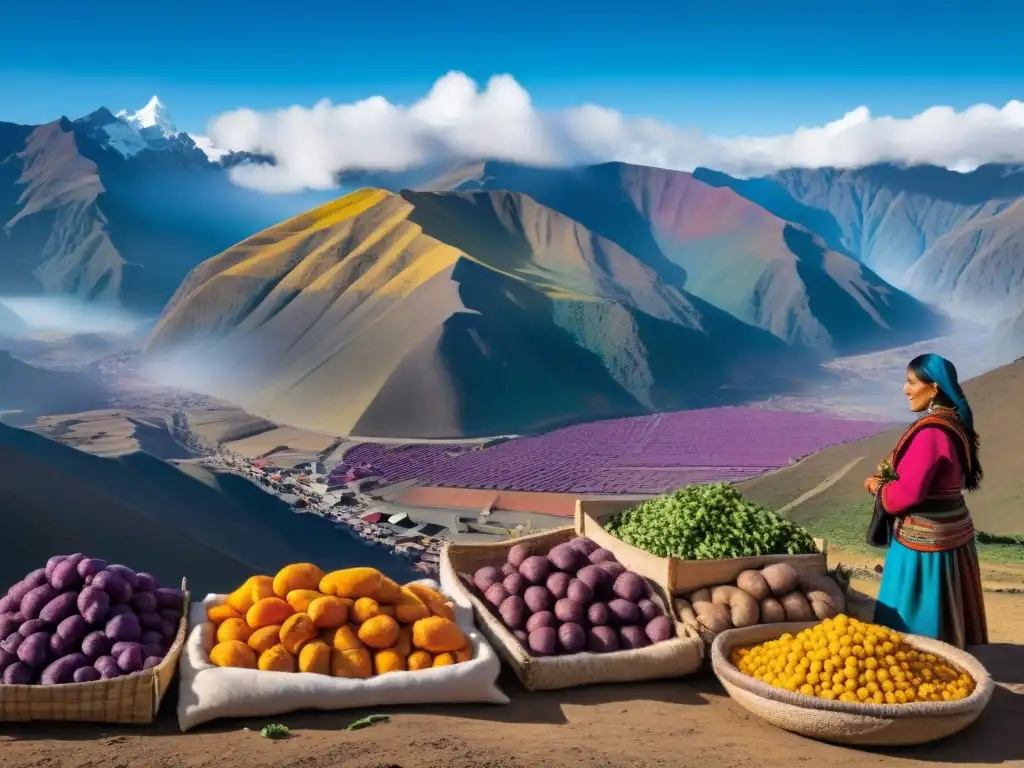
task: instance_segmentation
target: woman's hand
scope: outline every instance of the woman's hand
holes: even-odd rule
[[[865,479],[863,483],[865,490],[873,496],[877,494],[878,489],[882,482],[881,478],[876,475],[874,475]]]

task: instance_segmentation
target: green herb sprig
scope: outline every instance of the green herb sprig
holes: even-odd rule
[[[261,729],[260,734],[263,738],[272,739],[282,739],[290,736],[290,730],[287,726],[280,724],[270,724],[265,726]]]
[[[388,722],[391,718],[386,715],[370,715],[353,722],[346,727],[346,731],[353,731],[368,727],[378,723]]]

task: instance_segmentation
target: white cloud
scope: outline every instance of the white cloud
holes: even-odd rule
[[[228,153],[228,150],[222,149],[215,145],[212,139],[206,136],[194,134],[190,134],[190,137],[199,149],[206,154],[208,159],[214,162],[219,161],[222,157]]]
[[[652,119],[626,116],[614,110],[590,104],[545,113],[534,108],[528,93],[509,75],[493,76],[483,90],[463,73],[452,72],[440,78],[423,98],[410,106],[393,105],[381,96],[339,106],[324,99],[311,108],[297,106],[266,113],[243,108],[217,116],[209,125],[207,146],[274,155],[277,166],[241,166],[231,170],[236,183],[275,192],[334,187],[336,173],[343,170],[406,170],[432,161],[486,158],[545,165],[616,160],[683,170],[706,166],[744,177],[788,167],[856,167],[878,162],[932,163],[963,172],[986,162],[1024,162],[1024,103],[1013,100],[1000,109],[983,103],[958,112],[948,107],[933,107],[911,118],[873,117],[864,105],[825,126],[803,127],[788,135],[717,137]]]

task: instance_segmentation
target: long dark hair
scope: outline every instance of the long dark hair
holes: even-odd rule
[[[969,446],[968,466],[964,466],[965,476],[965,488],[970,491],[977,490],[983,477],[983,470],[978,459],[980,439],[974,428],[973,413],[966,396],[958,380],[958,376],[955,366],[948,360],[936,354],[925,354],[914,358],[907,367],[923,383],[936,385],[938,390],[935,400],[936,404],[954,409],[963,425],[967,434]]]

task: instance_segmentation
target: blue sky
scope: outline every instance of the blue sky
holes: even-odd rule
[[[222,0],[206,5],[41,0],[4,7],[4,44],[0,48],[0,121],[43,123],[64,114],[75,118],[100,106],[139,108],[156,92],[168,106],[180,129],[203,133],[208,118],[241,105],[261,109],[312,103],[325,96],[339,103],[381,93],[394,102],[412,102],[448,70],[461,70],[483,83],[491,74],[511,73],[542,109],[590,102],[727,135],[787,132],[798,126],[822,124],[863,103],[875,114],[909,116],[937,103],[962,108],[977,102],[1001,104],[1024,95],[1024,61],[1018,38],[1022,14],[1005,2],[997,13],[914,0],[862,1],[857,3],[649,2],[612,3],[601,0],[522,0],[516,3],[463,2],[277,2]]]

